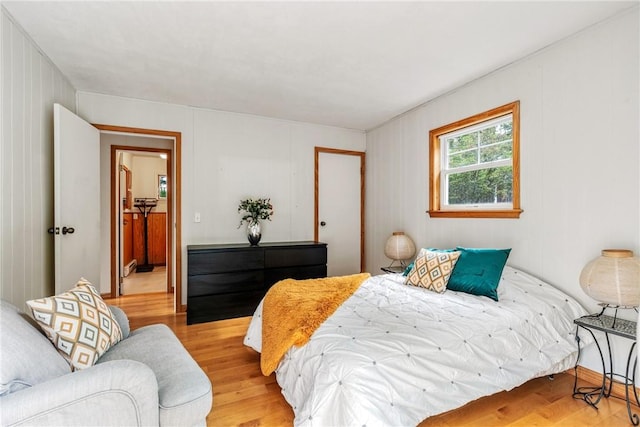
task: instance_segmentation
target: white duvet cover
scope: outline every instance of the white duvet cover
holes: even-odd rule
[[[375,276],[369,279],[330,317],[317,329],[307,344],[299,348],[292,347],[277,367],[276,374],[284,396],[295,412],[295,426],[412,426],[431,416],[456,408],[480,397],[516,387],[533,378],[565,370],[574,365],[577,349],[573,320],[587,313],[574,299],[536,278],[508,266],[504,270],[498,290],[499,302],[450,290],[440,294],[403,284],[404,276],[393,274]],[[244,343],[261,351],[261,303],[252,320]]]

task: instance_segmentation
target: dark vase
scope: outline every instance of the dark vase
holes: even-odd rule
[[[261,238],[261,224],[257,221],[252,221],[247,224],[247,235],[249,242],[252,246],[257,246]]]

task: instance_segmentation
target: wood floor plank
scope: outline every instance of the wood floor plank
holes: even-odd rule
[[[274,374],[265,378],[260,371],[259,354],[242,344],[250,319],[249,317],[230,319],[187,326],[185,313],[173,314],[173,298],[171,294],[158,293],[154,294],[124,296],[106,301],[111,304],[121,307],[129,317],[132,329],[155,323],[167,324],[206,373],[213,384],[214,398],[213,408],[207,418],[207,426],[277,427],[293,425],[293,412],[282,395]],[[563,427],[596,426],[630,426],[625,403],[619,399],[611,398],[601,400],[598,411],[579,400],[571,398],[574,376],[565,373],[556,375],[554,380],[539,378],[528,382],[508,392],[502,392],[469,403],[461,408],[429,418],[420,423],[420,427],[484,426],[559,426]],[[640,412],[634,405],[634,412]]]

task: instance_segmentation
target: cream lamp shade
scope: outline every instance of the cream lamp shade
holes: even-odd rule
[[[635,307],[640,305],[640,259],[633,256],[633,251],[621,249],[606,249],[602,251],[601,256],[589,262],[582,271],[580,277],[580,284],[584,292],[595,300],[608,305],[623,307]]]
[[[393,232],[393,233],[386,242],[384,252],[386,256],[392,260],[391,266],[396,261],[400,261],[401,266],[405,265],[404,261],[413,257],[416,249],[413,241],[403,232]]]

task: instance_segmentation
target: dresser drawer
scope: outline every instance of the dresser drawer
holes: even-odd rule
[[[264,297],[265,291],[251,291],[253,292],[223,294],[194,297],[189,298],[187,310],[187,324],[191,324],[231,318],[249,316],[253,315],[261,299]]]
[[[251,248],[244,250],[222,251],[198,252],[193,252],[189,253],[188,262],[188,275],[195,275],[230,272],[262,269],[264,266],[264,251],[259,248]]]
[[[235,292],[247,292],[264,289],[264,270],[255,270],[251,271],[228,273],[211,274],[192,276],[188,276],[188,297],[196,296],[217,294]]]
[[[281,248],[270,248],[265,254],[265,268],[269,268],[313,265],[326,264],[327,260],[327,250],[325,245],[320,246]]]

